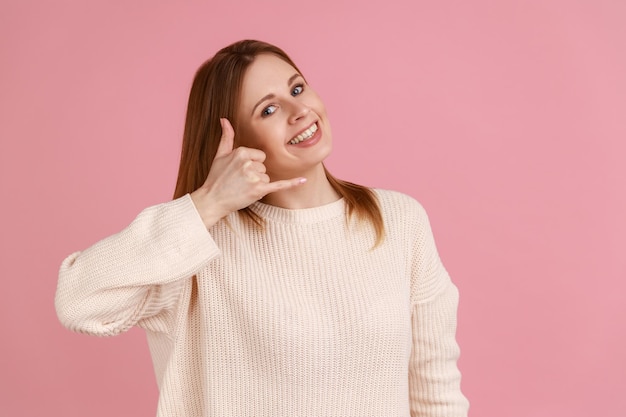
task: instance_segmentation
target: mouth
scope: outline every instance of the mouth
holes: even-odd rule
[[[308,140],[311,139],[318,130],[318,126],[316,121],[309,127],[293,138],[288,142],[289,144],[294,145]]]

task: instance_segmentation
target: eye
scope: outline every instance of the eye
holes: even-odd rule
[[[276,106],[272,105],[269,105],[263,109],[261,115],[262,117],[266,117],[272,114],[276,111]]]
[[[294,87],[291,93],[292,96],[296,96],[302,93],[303,91],[303,85],[298,85]]]

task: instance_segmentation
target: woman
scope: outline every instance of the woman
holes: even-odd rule
[[[59,319],[71,330],[102,336],[118,334],[136,325],[146,330],[160,392],[158,416],[466,416],[468,404],[460,389],[460,374],[455,363],[459,353],[455,339],[457,291],[439,260],[424,208],[408,196],[388,191],[373,190],[335,179],[322,165],[331,150],[331,131],[324,105],[288,56],[280,49],[259,41],[240,41],[221,50],[198,70],[190,94],[175,200],[145,209],[127,228],[84,251],[70,255],[61,266],[56,302]]]

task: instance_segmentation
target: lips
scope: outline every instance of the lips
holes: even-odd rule
[[[289,141],[288,143],[292,145],[295,145],[302,142],[307,140],[314,136],[315,132],[317,132],[318,129],[317,122],[316,122],[311,125],[311,126],[304,130]]]

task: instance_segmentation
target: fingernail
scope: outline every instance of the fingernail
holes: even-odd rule
[[[307,180],[307,179],[303,177],[299,179],[298,182],[300,184],[302,184],[306,182]]]

